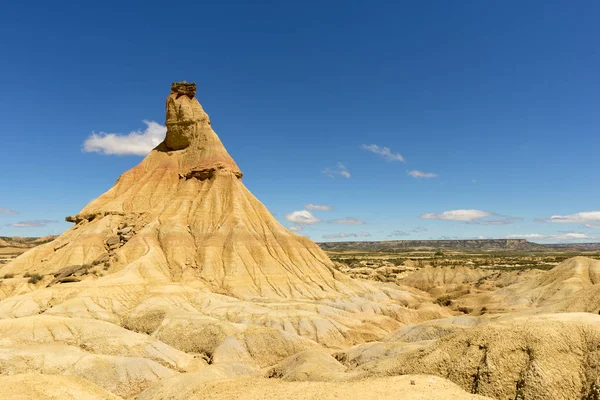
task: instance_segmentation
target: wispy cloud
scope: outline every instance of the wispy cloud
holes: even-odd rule
[[[292,231],[302,231],[303,229],[303,227],[298,225],[293,225],[288,228],[288,229]]]
[[[31,220],[27,221],[21,221],[5,225],[15,228],[41,227],[47,226],[49,224],[56,223],[59,221],[51,220]]]
[[[326,211],[332,210],[332,207],[328,205],[322,205],[310,204],[310,203],[305,205],[305,209],[307,210],[311,210]]]
[[[3,214],[14,214],[12,215],[18,214],[18,212],[10,209],[4,208],[0,208],[0,213]]]
[[[480,210],[470,209],[463,210],[459,209],[460,210],[453,210],[445,211],[441,213],[425,213],[420,215],[420,218],[424,219],[428,219],[447,220],[454,221],[469,222],[494,215],[493,213],[485,211]]]
[[[544,241],[550,241],[554,242],[561,241],[589,240],[596,240],[600,239],[600,236],[594,236],[588,235],[584,233],[578,232],[564,232],[564,233],[548,235],[535,233],[527,234],[517,234],[507,235],[506,238],[511,239],[522,239]]]
[[[438,177],[438,175],[434,173],[428,173],[416,170],[411,170],[413,171],[408,171],[408,174],[416,178],[434,178]]]
[[[517,217],[502,217],[504,218],[489,220],[480,220],[469,222],[472,223],[483,225],[501,225],[510,224],[514,222],[521,221],[523,220],[523,218]]]
[[[321,222],[321,220],[315,217],[310,211],[304,210],[300,210],[298,211],[294,211],[285,215],[285,219],[297,225],[308,225],[315,224]]]
[[[373,144],[369,145],[364,145],[364,144],[360,147],[363,149],[379,155],[388,161],[399,161],[405,163],[406,161],[404,157],[399,153],[393,153],[390,148],[386,147],[381,147],[377,145]]]
[[[429,213],[421,214],[419,218],[426,219],[446,220],[463,222],[471,224],[488,225],[503,225],[512,223],[523,220],[523,218],[506,216],[499,214],[481,210],[469,209],[464,210],[451,210],[440,213]],[[496,219],[484,219],[489,217],[496,217]]]
[[[581,212],[573,214],[567,215],[555,215],[550,217],[546,219],[536,219],[537,222],[563,223],[579,223],[600,222],[600,211],[589,211],[587,212]]]
[[[321,237],[330,239],[331,238],[350,238],[367,237],[371,236],[371,234],[367,232],[360,232],[356,233],[344,233],[332,234],[324,235]]]
[[[320,172],[332,178],[336,178],[334,177],[338,175],[346,178],[350,178],[352,176],[351,175],[345,166],[345,165],[340,162],[337,163],[337,168],[332,169],[330,168],[326,168]]]
[[[395,230],[390,233],[387,237],[402,237],[409,236],[413,233],[418,233],[427,231],[427,229],[419,226],[409,231],[399,230]]]
[[[548,235],[538,234],[533,233],[535,234],[513,234],[505,236],[505,238],[510,239],[540,239],[549,237]]]
[[[107,155],[138,155],[145,156],[153,149],[164,140],[167,131],[166,127],[156,122],[143,120],[146,125],[146,129],[142,131],[133,131],[128,134],[110,133],[101,132],[99,133],[94,133],[84,141],[83,148],[83,152],[95,152]]]
[[[366,222],[362,220],[352,217],[347,217],[343,219],[336,219],[328,221],[330,223],[348,225],[352,225],[365,224]]]
[[[403,237],[410,236],[410,233],[405,231],[399,230],[394,230],[386,237]]]
[[[586,224],[583,226],[588,229],[600,229],[600,225]]]

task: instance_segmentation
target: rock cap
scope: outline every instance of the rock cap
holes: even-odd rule
[[[171,94],[175,94],[179,96],[182,95],[186,95],[191,98],[195,97],[196,89],[196,84],[194,83],[188,83],[185,81],[181,81],[183,82],[173,82],[171,88]]]

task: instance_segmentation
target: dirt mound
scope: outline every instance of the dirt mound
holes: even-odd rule
[[[399,280],[399,284],[410,286],[425,291],[430,291],[435,288],[442,287],[446,290],[451,287],[455,287],[465,284],[471,284],[476,282],[483,277],[491,273],[484,270],[466,267],[435,267],[427,266]]]
[[[121,400],[122,398],[114,395],[86,380],[75,376],[46,375],[40,374],[19,374],[8,376],[0,376],[0,385],[2,388],[2,398],[6,400],[54,400],[58,399],[63,400]]]
[[[287,382],[273,379],[257,378],[248,378],[226,379],[211,381],[200,381],[190,382],[191,386],[184,387],[173,385],[158,393],[150,389],[140,395],[138,400],[251,400],[275,399],[284,400],[335,400],[339,399],[358,400],[402,399],[407,400],[446,400],[450,398],[458,400],[477,399],[488,399],[490,398],[466,393],[454,384],[440,377],[428,376],[414,376],[409,375],[352,382]]]
[[[597,312],[600,308],[600,261],[585,257],[574,257],[564,261],[549,271],[533,275],[529,274],[506,286],[491,292],[478,293],[461,298],[457,303],[463,306],[474,309],[484,306],[491,312],[523,311],[528,310],[532,312],[589,311]]]
[[[425,347],[390,358],[375,361],[360,367],[365,376],[412,374],[429,374],[446,377],[467,391],[501,399],[554,399],[597,398],[600,363],[600,316],[583,313],[566,314],[548,314],[531,317],[508,317],[500,321],[464,330],[442,338]]]

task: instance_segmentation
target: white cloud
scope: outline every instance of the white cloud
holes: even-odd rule
[[[523,219],[524,218],[516,217],[504,217],[504,218],[492,220],[481,220],[470,222],[482,225],[503,225],[512,223],[518,221],[522,221]]]
[[[19,213],[15,211],[10,209],[4,208],[0,208],[0,213],[7,214],[17,214]]]
[[[425,219],[450,220],[455,221],[469,222],[480,219],[486,217],[494,215],[493,213],[488,212],[480,210],[466,209],[468,210],[453,210],[445,211],[441,213],[425,213],[420,215],[420,218]]]
[[[15,223],[7,224],[7,226],[18,228],[39,227],[43,227],[49,225],[47,224],[56,223],[58,222],[54,220],[31,220],[29,221],[20,221]]]
[[[307,210],[311,210],[328,211],[332,209],[332,207],[328,205],[322,205],[310,204],[310,203],[305,205],[305,209]]]
[[[302,231],[303,229],[303,227],[298,225],[293,225],[288,228],[288,229],[292,231]]]
[[[571,233],[567,233],[559,236],[557,237],[563,238],[567,240],[572,240],[589,239],[593,239],[593,237],[583,233],[578,233],[575,232]]]
[[[347,217],[343,219],[338,219],[327,221],[330,223],[348,225],[350,225],[365,224],[366,222],[359,219],[357,219],[353,217]]]
[[[438,177],[438,175],[434,173],[426,173],[421,171],[415,170],[411,170],[413,171],[408,171],[408,174],[416,178],[434,178]]]
[[[326,175],[332,178],[334,178],[337,174],[346,178],[350,178],[351,176],[344,164],[340,162],[337,163],[337,168],[335,169],[326,168],[320,172]]]
[[[531,234],[515,234],[506,236],[507,239],[525,239],[529,240],[550,241],[555,242],[562,241],[585,240],[596,240],[600,239],[600,237],[596,236],[591,236],[584,233],[576,232],[565,232],[565,233],[550,235],[539,234],[535,233]]]
[[[537,234],[514,234],[510,235],[507,235],[506,238],[509,239],[543,239],[548,237],[547,235]]]
[[[371,145],[362,145],[361,147],[365,150],[372,152],[381,156],[388,161],[399,161],[405,163],[406,161],[403,156],[399,153],[393,153],[390,148],[386,147],[381,147],[372,143]]]
[[[547,222],[558,223],[579,223],[596,222],[600,222],[600,211],[590,211],[588,212],[582,212],[574,214],[566,215],[555,215],[541,221]]]
[[[424,227],[419,226],[419,227],[414,228],[411,232],[417,233],[422,232],[424,232],[428,230]]]
[[[95,152],[107,155],[138,155],[145,156],[153,149],[164,140],[167,131],[166,127],[156,122],[143,120],[143,122],[147,125],[145,131],[133,131],[128,134],[108,133],[102,132],[98,133],[94,133],[84,141],[83,148],[83,152]]]
[[[345,233],[331,234],[321,236],[324,238],[348,238],[367,237],[371,236],[371,234],[367,232],[359,232],[357,233]]]
[[[586,224],[583,226],[588,229],[600,229],[600,225]]]
[[[469,210],[455,210],[445,211],[441,213],[429,213],[421,214],[419,218],[426,219],[448,220],[464,222],[469,224],[488,225],[501,225],[510,224],[514,222],[523,220],[523,218],[505,216],[498,214],[480,210],[467,209]],[[491,216],[500,217],[496,219],[483,219]]]
[[[304,225],[308,225],[315,224],[322,221],[315,217],[310,211],[304,210],[299,211],[294,211],[285,215],[285,219],[295,224]]]

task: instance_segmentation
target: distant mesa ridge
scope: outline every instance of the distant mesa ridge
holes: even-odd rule
[[[358,250],[381,251],[391,251],[396,249],[421,248],[471,249],[492,250],[538,250],[547,249],[549,246],[530,242],[525,239],[476,239],[472,240],[397,240],[393,241],[345,242],[323,242],[318,245],[325,250]]]

